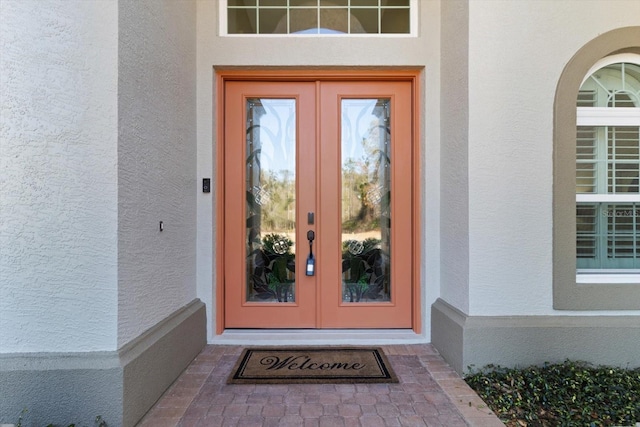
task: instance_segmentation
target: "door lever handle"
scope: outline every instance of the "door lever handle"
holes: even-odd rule
[[[314,276],[315,272],[315,260],[312,249],[313,241],[315,238],[315,234],[313,230],[309,230],[307,233],[307,238],[309,242],[309,250],[310,250],[306,265],[306,270],[305,274],[308,276]]]

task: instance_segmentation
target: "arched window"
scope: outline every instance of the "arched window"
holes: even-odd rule
[[[599,35],[577,51],[564,68],[557,85],[554,103],[553,162],[553,304],[554,309],[579,310],[640,310],[640,151],[639,135],[640,117],[640,25],[613,30]]]
[[[580,87],[577,99],[576,180],[576,252],[578,273],[621,273],[640,272],[640,61],[640,55],[630,54],[609,56],[600,61],[592,68]]]

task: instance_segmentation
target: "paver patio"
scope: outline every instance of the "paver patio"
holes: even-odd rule
[[[227,385],[226,380],[243,348],[242,346],[208,345],[204,349],[142,420],[138,427],[257,426],[300,426],[309,427],[360,426],[364,427],[409,426],[431,426],[454,427],[460,426],[495,427],[504,426],[477,395],[429,344],[381,346],[401,382],[393,384],[302,384],[280,385]]]

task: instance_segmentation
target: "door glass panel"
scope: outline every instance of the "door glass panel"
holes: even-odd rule
[[[292,99],[265,99],[251,98],[246,101],[246,190],[247,194],[246,219],[246,269],[246,300],[252,302],[295,303],[295,253],[296,201],[295,197],[296,177],[296,102]]]
[[[351,303],[366,302],[389,302],[391,286],[390,277],[391,224],[390,209],[391,186],[390,99],[343,99],[341,106],[341,138],[342,184],[341,207],[342,251],[342,294],[343,302]]]

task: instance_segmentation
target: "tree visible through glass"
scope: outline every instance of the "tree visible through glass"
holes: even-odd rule
[[[296,186],[296,102],[291,99],[263,99],[253,98],[247,100],[246,109],[247,116],[246,131],[246,237],[247,241],[246,274],[247,281],[246,288],[247,301],[260,302],[287,303],[295,302],[296,294],[295,272]]]
[[[356,303],[361,302],[387,302],[391,300],[390,265],[391,235],[391,186],[391,158],[390,99],[343,99],[341,105],[342,117],[341,121],[342,195],[341,199],[342,213],[342,302]]]

